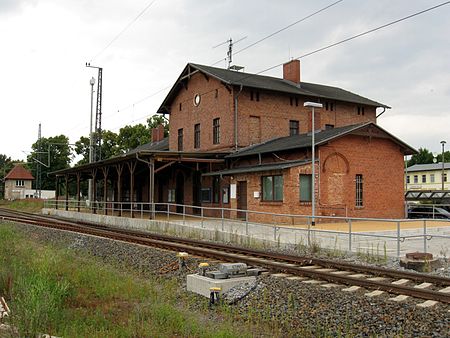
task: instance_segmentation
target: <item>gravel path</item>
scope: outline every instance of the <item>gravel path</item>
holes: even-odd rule
[[[255,284],[245,285],[222,297],[231,304],[230,309],[242,322],[253,323],[257,328],[259,323],[263,323],[279,336],[311,336],[331,337],[338,336],[363,337],[372,336],[391,337],[395,336],[406,337],[450,337],[450,307],[442,304],[426,309],[416,307],[417,300],[411,300],[400,304],[386,300],[390,295],[383,295],[377,298],[364,297],[364,290],[353,293],[346,293],[337,288],[327,289],[323,287],[271,276],[259,276]],[[141,274],[160,274],[163,270],[168,270],[165,275],[177,277],[181,286],[185,286],[185,273],[171,272],[170,267],[175,266],[177,261],[176,255],[172,252],[88,236],[25,225],[18,226],[28,237],[44,243],[51,243],[78,251],[86,252],[112,263],[127,267]],[[201,260],[189,257],[186,264],[193,270]],[[198,296],[198,303],[193,307],[204,308],[205,298]],[[450,276],[448,266],[437,274]],[[395,261],[388,261],[387,266],[399,268]],[[347,261],[360,260],[356,257],[343,257]],[[255,331],[255,336],[266,336],[266,334]]]

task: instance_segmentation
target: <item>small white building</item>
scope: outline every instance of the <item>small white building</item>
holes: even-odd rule
[[[450,184],[447,179],[450,174],[450,163],[444,163],[444,172],[442,169],[442,162],[438,163],[426,164],[416,164],[412,166],[405,169],[405,190],[442,190],[442,182],[444,182],[444,190],[450,190]]]
[[[20,164],[17,164],[8,173],[4,178],[5,184],[5,191],[4,198],[7,200],[24,199],[26,194],[25,193],[26,190],[30,190],[32,186],[32,182],[34,178],[32,174]]]
[[[21,164],[17,164],[5,177],[5,193],[4,198],[7,200],[11,200],[32,198],[51,199],[55,198],[55,190],[45,190],[37,191],[34,189],[32,189],[32,182],[34,179],[33,175],[25,168]]]

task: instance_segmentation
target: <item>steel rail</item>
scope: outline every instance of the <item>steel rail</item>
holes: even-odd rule
[[[8,209],[0,209],[0,215],[2,212],[12,214],[35,218],[43,219],[50,222],[65,222],[74,225],[80,225],[91,227],[106,229],[126,234],[132,234],[144,237],[198,246],[206,248],[219,249],[240,254],[244,254],[268,259],[288,262],[303,265],[311,264],[316,265],[320,265],[327,268],[341,269],[362,273],[367,273],[379,276],[386,276],[392,278],[403,278],[412,280],[418,282],[425,282],[432,283],[436,285],[446,286],[450,286],[450,278],[408,271],[402,271],[380,267],[359,265],[355,264],[311,257],[282,254],[233,246],[225,244],[216,243],[192,239],[187,239],[165,235],[145,232],[133,229],[126,229],[107,226],[95,223],[76,220],[75,222],[65,219],[7,210]]]
[[[15,222],[20,222],[34,225],[38,225],[75,232],[81,232],[96,236],[117,240],[161,248],[176,251],[185,251],[194,255],[228,261],[234,261],[238,260],[253,265],[262,266],[272,271],[278,271],[324,280],[329,282],[360,286],[369,289],[381,290],[390,293],[406,295],[418,298],[439,301],[445,303],[450,304],[450,294],[437,291],[398,285],[353,277],[337,275],[328,272],[318,271],[315,269],[305,269],[300,266],[291,263],[281,262],[249,256],[244,253],[239,254],[235,253],[219,251],[214,249],[196,246],[183,243],[175,243],[164,240],[143,237],[110,230],[105,228],[101,229],[81,225],[63,224],[54,221],[32,220],[31,217],[3,216],[3,219]]]

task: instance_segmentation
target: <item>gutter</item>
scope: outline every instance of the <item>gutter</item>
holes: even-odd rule
[[[238,98],[241,93],[243,89],[243,85],[241,83],[239,92],[235,95],[234,100],[234,131],[235,151],[239,150],[238,149]]]
[[[386,109],[386,107],[383,107],[383,110],[380,114],[376,115],[376,119],[377,118],[383,114],[385,113]]]

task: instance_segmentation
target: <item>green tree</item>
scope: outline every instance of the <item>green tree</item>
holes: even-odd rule
[[[118,138],[117,134],[111,131],[106,130],[102,132],[102,138],[101,151],[102,159],[107,159],[119,155],[121,152],[117,143]],[[77,155],[82,155],[82,159],[77,162],[77,165],[80,165],[89,163],[89,150],[90,142],[89,137],[81,136],[79,140],[75,142],[75,151]]]
[[[135,148],[140,145],[150,142],[151,138],[150,137],[150,129],[146,126],[142,124],[138,124],[133,126],[127,125],[120,129],[118,136],[118,146],[121,151],[125,153]]]
[[[157,127],[162,124],[164,127],[164,137],[167,137],[169,134],[169,125],[168,120],[161,115],[154,115],[147,119],[147,123],[150,130],[150,135],[152,129]]]
[[[73,157],[69,143],[69,139],[64,135],[57,136],[46,138],[42,138],[34,143],[32,146],[32,152],[28,157],[28,161],[34,169],[33,174],[38,180],[40,175],[41,189],[46,190],[55,190],[55,177],[49,173],[59,170],[65,169],[70,167],[70,163]]]
[[[118,155],[122,153],[118,145],[118,135],[115,133],[111,131],[103,131],[102,134],[102,143],[101,147],[102,151],[102,157],[103,159],[107,159]]]
[[[0,199],[4,199],[4,178],[8,172],[12,169],[14,165],[12,160],[11,159],[11,158],[6,155],[2,154],[0,154]]]
[[[428,149],[424,148],[419,148],[417,154],[412,155],[411,159],[409,160],[407,165],[409,167],[416,164],[426,164],[433,163],[433,155]]]
[[[77,165],[81,165],[89,163],[89,150],[90,142],[89,137],[81,136],[79,140],[75,142],[75,146],[74,150],[77,155],[81,155],[83,157],[75,164]]]
[[[444,154],[444,162],[450,162],[450,151],[445,151]],[[441,153],[437,155],[437,162],[442,162],[442,153]]]

